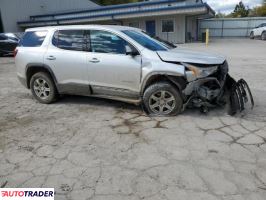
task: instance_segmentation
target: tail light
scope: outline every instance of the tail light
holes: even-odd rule
[[[13,53],[13,54],[15,58],[18,52],[18,49],[15,49]]]

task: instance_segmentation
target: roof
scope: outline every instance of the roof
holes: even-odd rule
[[[197,3],[189,3],[184,0],[159,0],[157,1],[148,1],[136,3],[124,4],[120,5],[104,6],[92,9],[71,12],[57,13],[44,15],[40,15],[30,16],[30,20],[26,21],[18,22],[18,26],[19,25],[23,27],[40,26],[50,25],[67,24],[79,23],[88,22],[116,20],[131,18],[139,17],[152,16],[156,16],[174,14],[207,14],[214,15],[215,13],[210,7],[207,3],[203,3],[200,1]]]
[[[26,30],[27,32],[30,31],[35,31],[54,30],[61,29],[59,30],[70,29],[92,29],[90,28],[99,29],[106,29],[119,31],[124,30],[135,30],[138,28],[124,26],[114,25],[69,25],[65,26],[52,26],[40,27],[30,28]]]

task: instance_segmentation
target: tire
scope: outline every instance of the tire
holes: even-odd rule
[[[266,31],[264,31],[261,36],[262,41],[263,40],[266,40]]]
[[[30,83],[30,87],[32,94],[37,101],[44,104],[49,104],[54,102],[57,98],[57,91],[54,83],[53,80],[49,74],[44,72],[38,72],[31,77]]]
[[[250,34],[250,39],[254,39],[255,38],[253,30]]]
[[[183,105],[183,101],[178,90],[170,84],[167,82],[158,82],[148,87],[145,91],[143,97],[143,103],[147,112],[152,115],[159,116],[173,116],[179,114],[182,110]]]

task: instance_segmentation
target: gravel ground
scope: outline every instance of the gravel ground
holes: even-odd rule
[[[227,56],[230,64],[231,75],[238,78],[243,77],[250,83],[256,102],[256,106],[253,111],[248,110],[245,116],[229,117],[223,109],[215,109],[206,115],[200,114],[198,110],[188,110],[179,116],[170,118],[150,118],[144,115],[139,107],[113,101],[84,97],[66,97],[51,105],[43,105],[34,101],[29,91],[24,88],[17,80],[13,58],[0,58],[0,187],[54,187],[57,193],[55,199],[92,200],[124,199],[135,200],[145,199],[156,200],[265,200],[266,194],[266,58],[266,42],[238,39],[232,40],[213,40],[209,47],[202,44],[186,44],[182,46],[190,49],[211,52],[216,52]]]

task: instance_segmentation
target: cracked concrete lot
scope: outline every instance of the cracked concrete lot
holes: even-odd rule
[[[247,80],[251,87],[257,104],[252,112],[248,110],[245,116],[229,117],[223,109],[214,109],[207,115],[200,114],[198,110],[188,110],[179,116],[170,118],[150,118],[144,115],[139,107],[113,101],[84,97],[65,97],[55,104],[49,105],[43,105],[34,101],[29,91],[24,88],[17,80],[13,58],[0,58],[0,187],[54,187],[56,191],[56,199],[81,200],[121,200],[138,200],[142,199],[157,200],[266,200],[266,194],[266,55],[266,42],[255,40],[256,41],[238,39],[232,40],[214,40],[207,49],[202,43],[181,45],[190,49],[217,53],[226,55],[230,64],[230,73],[237,78],[243,77]]]

